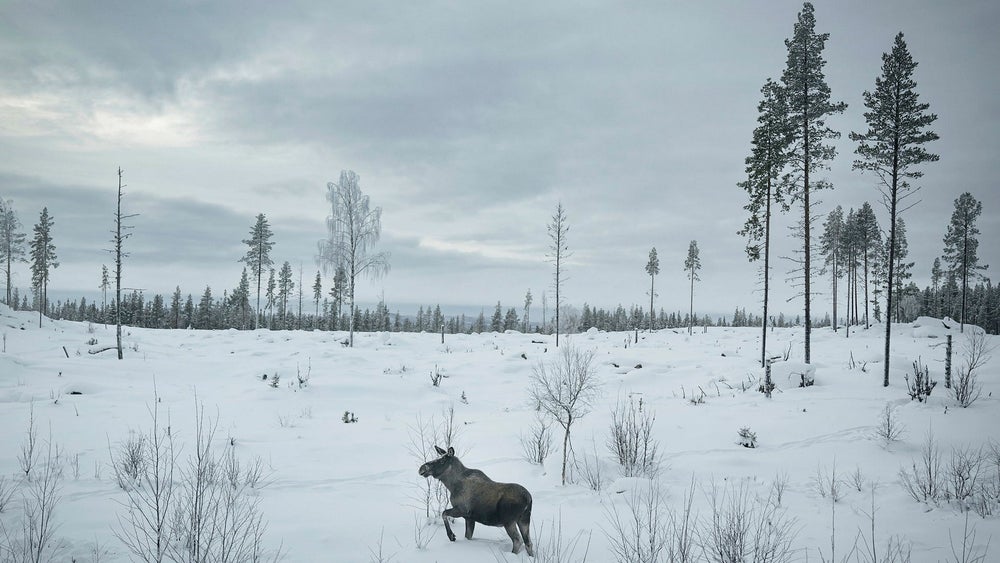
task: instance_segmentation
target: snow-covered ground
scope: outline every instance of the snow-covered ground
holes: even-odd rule
[[[619,477],[615,460],[605,446],[613,405],[632,395],[655,413],[655,435],[665,459],[658,479],[668,507],[678,511],[685,491],[695,478],[694,510],[704,522],[711,516],[707,490],[743,481],[755,497],[766,498],[777,476],[788,475],[779,510],[794,521],[796,561],[830,559],[833,526],[837,561],[871,536],[872,486],[875,482],[876,538],[880,552],[892,535],[912,544],[912,561],[951,561],[962,540],[966,516],[952,502],[917,503],[900,484],[899,471],[917,457],[931,430],[947,467],[953,447],[980,447],[1000,438],[1000,358],[981,367],[982,397],[969,408],[959,408],[944,387],[945,327],[934,318],[893,327],[893,360],[889,388],[882,387],[882,326],[852,329],[849,339],[827,328],[812,332],[813,387],[799,388],[803,330],[779,328],[767,336],[772,354],[791,356],[774,366],[775,393],[770,400],[757,391],[760,329],[716,328],[646,334],[589,332],[562,338],[561,344],[595,351],[594,369],[602,387],[591,411],[571,428],[575,450],[580,458],[597,453],[607,481],[599,492],[583,483],[561,485],[559,447],[541,467],[524,461],[520,438],[537,417],[528,392],[534,367],[557,357],[552,337],[514,333],[447,336],[443,345],[439,334],[357,334],[355,348],[343,347],[344,333],[307,332],[155,330],[124,328],[125,360],[117,361],[114,352],[87,353],[114,343],[114,327],[48,320],[38,329],[37,316],[0,307],[0,326],[6,351],[0,354],[0,469],[9,489],[22,475],[19,460],[32,415],[40,442],[57,446],[64,466],[54,518],[59,560],[90,561],[98,550],[102,561],[128,561],[131,555],[115,534],[126,498],[111,469],[111,455],[131,433],[149,433],[154,397],[177,445],[181,466],[192,453],[197,403],[217,422],[214,446],[218,453],[233,447],[244,462],[262,459],[269,484],[253,492],[268,524],[264,547],[283,550],[287,561],[369,562],[380,543],[384,559],[401,562],[527,561],[527,554],[509,554],[510,542],[502,528],[477,527],[473,542],[462,538],[462,521],[455,526],[458,542],[448,542],[439,517],[424,525],[416,430],[442,421],[452,406],[458,433],[456,448],[467,466],[481,469],[497,481],[522,483],[534,495],[533,526],[543,534],[560,522],[564,540],[589,541],[588,561],[610,561],[608,513],[646,486],[642,479]],[[1000,560],[1000,517],[970,513],[980,554],[992,537],[987,560]],[[926,404],[910,400],[904,378],[919,357],[939,384]],[[892,406],[906,433],[888,446],[873,435],[886,403]],[[0,516],[9,538],[18,537],[23,483]],[[842,481],[839,502],[820,494],[816,481],[835,472]],[[737,430],[747,426],[759,437],[755,450],[738,445]],[[957,369],[971,328],[954,336]],[[996,464],[983,462],[981,479],[998,480]],[[414,536],[434,534],[422,550]],[[443,375],[439,387],[430,383],[433,372]],[[354,414],[358,422],[344,423],[345,410]],[[310,377],[300,388],[296,374]],[[704,394],[702,405],[690,400]]]

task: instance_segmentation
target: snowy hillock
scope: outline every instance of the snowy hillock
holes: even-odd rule
[[[682,516],[689,497],[693,528],[701,532],[729,506],[776,531],[785,522],[793,561],[831,559],[831,540],[839,557],[868,542],[884,552],[892,536],[910,547],[912,562],[952,560],[952,548],[976,530],[969,549],[997,561],[1000,520],[1000,360],[987,354],[977,373],[980,395],[964,409],[944,385],[944,334],[953,334],[955,367],[977,337],[988,350],[1000,341],[966,325],[964,334],[948,319],[922,319],[894,327],[889,387],[883,387],[883,327],[814,330],[810,363],[804,363],[801,328],[768,331],[774,388],[770,400],[758,391],[765,378],[759,355],[759,328],[713,328],[690,335],[667,330],[648,333],[591,331],[559,337],[515,332],[459,335],[397,333],[357,334],[352,349],[344,332],[151,330],[123,327],[124,360],[113,352],[87,353],[115,343],[115,327],[42,319],[0,306],[0,330],[7,340],[0,364],[0,551],[17,542],[46,467],[52,468],[58,493],[52,516],[51,556],[57,561],[126,561],[139,559],[121,539],[131,493],[151,491],[147,480],[122,476],[128,449],[152,433],[154,415],[175,446],[177,498],[183,500],[200,434],[221,467],[240,477],[213,481],[210,489],[267,523],[258,543],[268,553],[280,548],[286,561],[369,561],[378,559],[406,562],[531,561],[524,552],[514,556],[505,530],[479,525],[471,542],[464,539],[462,520],[455,522],[457,542],[446,539],[440,512],[448,503],[416,469],[434,456],[433,445],[454,446],[466,466],[483,470],[496,481],[522,483],[533,495],[532,525],[541,561],[561,529],[564,561],[571,540],[589,544],[589,562],[613,561],[614,514],[632,518],[629,506],[661,498],[656,514]],[[567,346],[594,353],[590,373],[600,385],[572,426],[567,485],[561,484],[563,428],[546,417],[529,392],[540,365],[555,366]],[[646,446],[657,446],[652,461],[627,467],[612,446],[615,425],[628,418],[649,421]],[[929,435],[940,463],[938,490],[924,497],[912,488]],[[937,384],[930,395],[911,401],[906,385],[918,358]],[[548,433],[550,450],[540,466],[525,459],[534,432]],[[945,477],[965,460],[977,469],[975,487],[961,488]],[[185,521],[172,512],[171,527]]]

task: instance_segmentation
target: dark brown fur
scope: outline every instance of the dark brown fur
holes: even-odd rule
[[[449,447],[447,451],[435,446],[441,458],[424,464],[418,470],[421,476],[434,477],[441,481],[449,491],[452,508],[445,510],[442,515],[449,540],[456,541],[448,517],[460,517],[465,519],[466,525],[465,538],[471,540],[476,522],[491,526],[504,527],[513,542],[513,553],[519,553],[522,543],[530,556],[534,556],[529,530],[532,501],[530,493],[521,485],[512,483],[497,483],[480,470],[466,468],[454,454],[454,449]]]

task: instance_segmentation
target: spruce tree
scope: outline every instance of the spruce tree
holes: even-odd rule
[[[862,255],[864,294],[865,309],[864,314],[866,329],[870,328],[869,311],[869,295],[870,275],[875,266],[874,262],[878,260],[881,255],[880,249],[882,248],[881,231],[872,207],[866,201],[859,210],[857,217],[858,237]]]
[[[261,213],[257,215],[255,224],[251,229],[249,238],[241,241],[249,247],[248,251],[239,261],[245,262],[256,280],[257,294],[254,328],[259,328],[260,308],[260,299],[263,271],[267,267],[273,264],[269,254],[274,244],[270,239],[273,235],[265,215]]]
[[[788,161],[788,151],[791,138],[791,130],[789,126],[787,98],[785,91],[780,85],[769,78],[761,89],[763,97],[758,106],[758,125],[753,132],[751,155],[745,159],[747,180],[737,184],[748,192],[750,200],[744,208],[751,214],[739,234],[749,239],[746,249],[750,262],[761,259],[763,246],[763,312],[762,316],[761,365],[765,365],[770,272],[770,233],[773,204],[784,204],[784,193],[779,178]]]
[[[170,325],[168,328],[174,329],[181,328],[181,323],[180,325],[182,306],[181,302],[182,296],[181,291],[179,286],[176,286],[175,291],[172,295],[169,314],[170,320]]]
[[[792,172],[789,180],[795,184],[793,200],[802,202],[803,208],[802,232],[803,238],[804,323],[804,361],[810,364],[811,310],[811,233],[812,225],[810,196],[812,191],[830,187],[829,182],[812,180],[811,174],[818,169],[827,168],[825,163],[835,157],[836,149],[825,141],[838,138],[840,134],[825,125],[827,117],[844,111],[847,106],[842,102],[830,102],[831,93],[822,71],[825,64],[822,53],[829,34],[816,34],[813,4],[805,2],[793,30],[793,37],[784,42],[788,51],[787,64],[782,80],[788,99],[788,114],[792,129],[792,141],[789,153]]]
[[[279,305],[280,321],[281,322],[280,329],[284,330],[288,328],[287,321],[288,303],[295,285],[293,281],[293,273],[292,268],[289,262],[285,261],[280,270],[278,276],[278,291],[277,296]]]
[[[980,232],[975,222],[982,212],[982,203],[976,200],[968,191],[955,200],[955,207],[944,240],[944,258],[946,262],[960,284],[961,296],[960,323],[962,333],[966,322],[967,304],[967,297],[970,277],[975,278],[979,271],[987,270],[988,265],[979,265],[978,247],[979,243],[978,236]]]
[[[320,301],[322,297],[322,280],[320,271],[317,271],[313,286],[312,287],[315,306],[314,328],[318,328],[319,316],[319,311]]]
[[[875,91],[864,91],[865,118],[869,129],[863,133],[851,132],[850,139],[859,143],[855,151],[860,158],[854,162],[853,168],[876,173],[882,184],[880,190],[889,212],[889,225],[887,266],[886,310],[883,385],[888,386],[890,365],[891,313],[893,309],[895,266],[897,260],[894,254],[897,221],[902,205],[915,191],[907,180],[920,178],[923,172],[914,168],[922,163],[937,161],[939,157],[926,151],[922,145],[939,138],[937,134],[926,129],[938,116],[927,112],[929,104],[919,102],[913,75],[917,63],[912,59],[901,32],[895,38],[891,53],[882,53],[882,73],[875,81]]]
[[[59,266],[51,230],[55,222],[48,213],[47,207],[43,207],[38,223],[33,228],[34,236],[30,243],[30,253],[32,277],[32,286],[35,290],[38,301],[39,327],[42,327],[42,317],[47,308],[47,288],[50,278],[51,270]]]

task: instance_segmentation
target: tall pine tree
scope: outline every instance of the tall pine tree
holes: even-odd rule
[[[833,211],[828,214],[824,226],[824,231],[820,239],[820,251],[825,257],[825,264],[831,274],[832,304],[832,326],[835,333],[838,328],[838,280],[843,276],[842,269],[842,260],[840,254],[844,229],[843,210],[839,204]]]
[[[688,255],[684,263],[684,269],[688,274],[690,285],[690,306],[688,318],[688,334],[692,335],[694,321],[693,308],[693,301],[694,281],[701,281],[697,273],[701,266],[697,241],[692,240],[689,245]]]
[[[892,51],[882,55],[882,75],[875,78],[875,91],[865,91],[863,95],[868,129],[865,133],[851,132],[850,139],[859,142],[855,152],[860,158],[853,163],[853,169],[875,172],[882,184],[880,190],[889,213],[888,255],[887,260],[886,316],[883,385],[888,386],[890,363],[891,315],[893,310],[895,267],[898,259],[894,256],[897,219],[902,210],[901,206],[914,192],[907,179],[921,178],[923,172],[914,168],[922,163],[937,161],[939,157],[926,151],[922,145],[939,138],[937,134],[926,129],[938,116],[927,112],[929,104],[919,102],[913,74],[917,64],[912,58],[901,33],[896,35]]]
[[[836,156],[836,149],[825,141],[838,138],[839,133],[826,126],[826,117],[843,112],[847,106],[842,102],[830,102],[831,93],[822,71],[825,64],[822,53],[829,34],[816,34],[813,4],[805,2],[793,30],[793,37],[784,42],[788,51],[787,66],[781,78],[788,96],[788,113],[792,128],[793,141],[790,148],[791,180],[795,185],[793,200],[802,202],[803,208],[802,234],[803,238],[804,323],[804,361],[810,364],[811,308],[811,232],[812,226],[810,200],[811,190],[830,187],[829,183],[810,179],[814,170],[826,168],[825,162]]]
[[[750,202],[744,207],[750,214],[739,234],[749,239],[746,249],[750,261],[757,261],[763,254],[763,304],[761,354],[761,366],[765,365],[770,271],[770,237],[772,206],[780,203],[784,206],[784,195],[779,177],[788,160],[788,152],[791,136],[788,118],[787,96],[782,86],[769,78],[761,89],[763,96],[758,106],[758,125],[753,132],[751,153],[745,160],[747,180],[737,184],[749,194]]]
[[[650,297],[650,312],[648,329],[651,333],[654,328],[654,321],[655,317],[654,308],[654,299],[655,295],[654,286],[655,275],[659,274],[659,262],[655,246],[650,251],[647,264],[646,263],[645,269],[646,273],[651,276],[651,288],[649,293]]]

